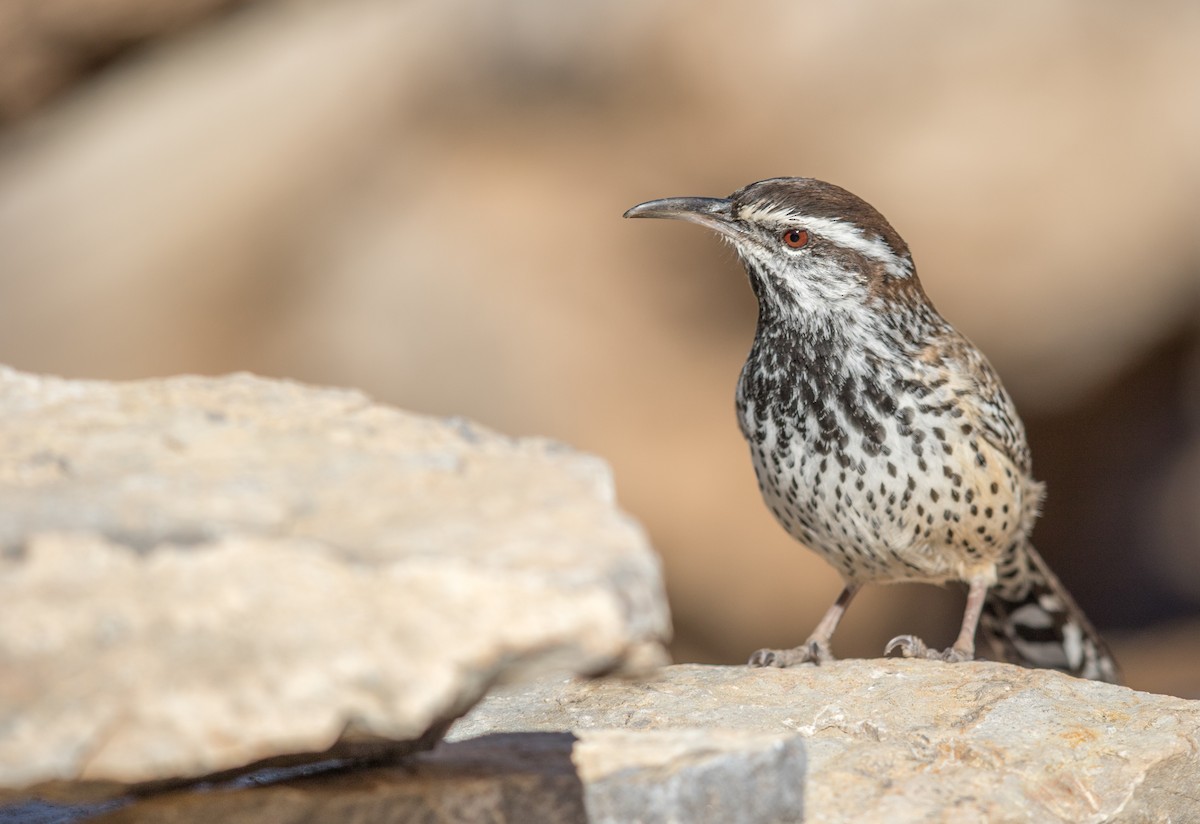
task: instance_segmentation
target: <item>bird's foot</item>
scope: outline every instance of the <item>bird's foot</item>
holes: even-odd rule
[[[782,650],[762,649],[755,652],[748,661],[748,667],[768,667],[785,668],[806,663],[811,663],[818,665],[836,660],[827,642],[811,639],[796,648]]]
[[[954,647],[943,650],[930,649],[922,640],[912,635],[903,635],[892,639],[885,648],[885,656],[898,649],[904,658],[920,658],[955,663],[973,660],[974,656],[972,652]]]

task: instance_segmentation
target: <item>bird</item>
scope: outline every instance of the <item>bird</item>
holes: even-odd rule
[[[784,530],[834,567],[844,581],[841,593],[800,647],[755,651],[750,667],[785,667],[834,661],[830,642],[846,609],[864,585],[909,582],[967,585],[966,604],[957,639],[946,649],[933,649],[913,634],[893,637],[883,654],[956,663],[975,659],[977,634],[999,661],[1062,671],[1077,677],[1116,683],[1120,673],[1108,646],[1030,541],[1045,489],[1034,477],[1025,430],[1011,397],[985,355],[940,315],[923,290],[908,245],[879,211],[846,189],[811,177],[778,177],[751,183],[725,198],[677,197],[651,200],[628,209],[623,217],[677,219],[705,226],[733,246],[759,304],[755,336],[736,388],[736,413],[765,503]]]

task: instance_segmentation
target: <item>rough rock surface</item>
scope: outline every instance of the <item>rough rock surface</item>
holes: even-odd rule
[[[788,670],[675,666],[644,682],[583,683],[558,680],[490,696],[453,727],[452,741],[509,731],[572,731],[579,739],[574,752],[590,821],[626,821],[638,809],[639,820],[753,822],[791,820],[834,822],[921,821],[988,822],[1127,822],[1192,820],[1200,811],[1200,702],[1142,693],[1054,673],[983,662],[955,666],[923,661],[852,661]]]
[[[588,683],[558,678],[496,691],[456,724],[445,743],[392,764],[331,762],[256,773],[148,797],[67,803],[36,802],[9,809],[55,821],[168,822],[175,824],[325,821],[538,824],[669,824],[776,824],[780,822],[1141,822],[1194,821],[1200,800],[1200,703],[1001,665],[889,661],[853,661],[789,670],[751,670],[741,667],[674,666],[642,681],[612,679]]]
[[[0,368],[0,716],[0,786],[18,787],[52,779],[136,781],[205,774],[284,754],[323,751],[337,742],[416,741],[466,710],[495,682],[556,668],[577,673],[636,668],[657,657],[670,628],[658,565],[640,530],[614,507],[612,480],[603,462],[545,441],[507,439],[461,421],[437,421],[373,404],[361,394],[239,375],[221,378],[186,377],[130,383],[83,382],[31,376]]]

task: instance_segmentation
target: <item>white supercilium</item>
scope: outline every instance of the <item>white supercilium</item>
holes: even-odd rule
[[[882,238],[868,238],[859,227],[841,220],[805,215],[793,209],[775,204],[751,204],[742,207],[738,215],[742,219],[762,225],[795,226],[827,239],[833,243],[856,252],[883,264],[889,274],[898,278],[911,277],[913,270],[911,261],[896,255]]]

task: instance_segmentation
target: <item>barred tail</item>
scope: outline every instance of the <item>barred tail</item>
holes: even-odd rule
[[[1026,542],[1016,546],[999,565],[997,584],[989,590],[981,616],[980,633],[1001,660],[1024,666],[1056,669],[1078,677],[1112,683],[1119,683],[1119,671],[1111,652],[1067,591],[1034,548]]]

